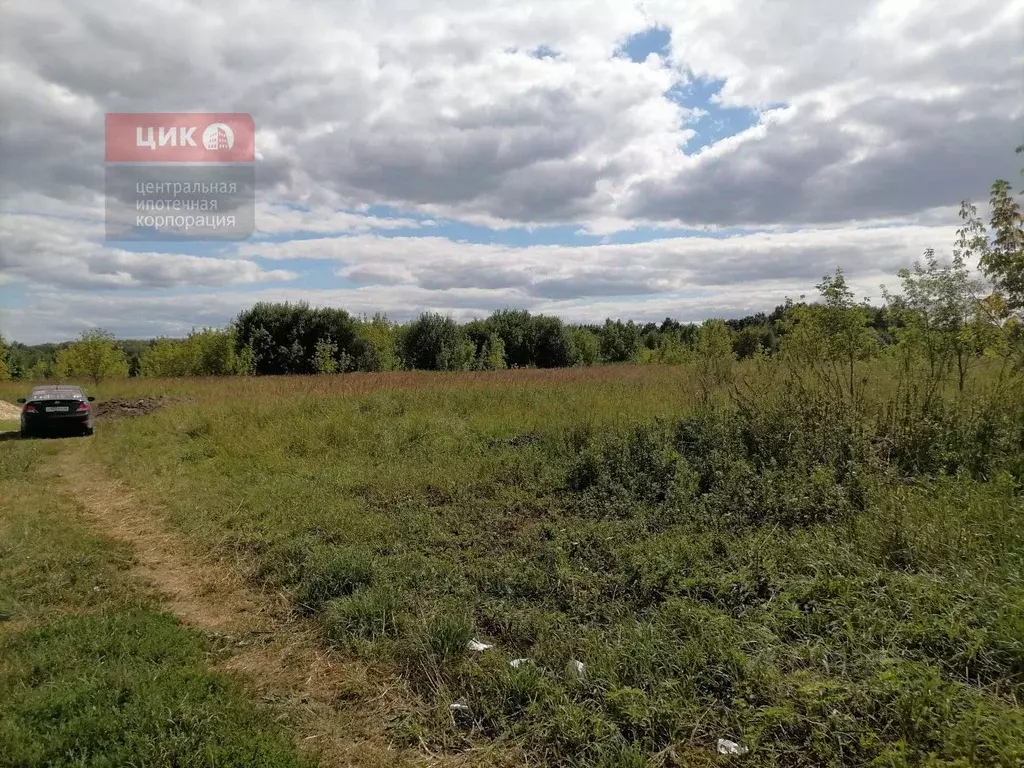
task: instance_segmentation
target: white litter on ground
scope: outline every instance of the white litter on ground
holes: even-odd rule
[[[746,755],[749,751],[749,747],[727,739],[719,738],[717,742],[717,750],[719,754],[730,755]]]
[[[493,645],[484,643],[480,641],[475,639],[471,639],[467,644],[467,648],[472,651],[479,652],[485,651],[492,648]]]
[[[577,679],[583,679],[585,675],[585,666],[580,660],[572,659],[569,663],[569,669],[572,675]]]
[[[514,668],[519,668],[525,664],[529,663],[531,659],[523,658],[517,658],[519,659],[514,659],[509,662],[510,666]]]

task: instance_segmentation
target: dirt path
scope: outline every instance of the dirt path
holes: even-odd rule
[[[21,411],[21,406],[9,402],[4,400],[0,400],[0,420],[16,420],[20,419]]]
[[[298,740],[304,752],[319,756],[323,766],[449,766],[473,764],[467,756],[459,759],[431,757],[411,750],[400,751],[390,746],[384,732],[388,717],[400,702],[400,684],[374,676],[365,666],[342,658],[323,646],[312,624],[293,618],[282,599],[270,597],[248,587],[230,567],[193,555],[185,542],[164,525],[158,514],[143,507],[124,484],[106,475],[102,467],[88,456],[86,443],[76,441],[54,459],[53,473],[59,476],[103,534],[131,545],[136,555],[135,573],[165,597],[167,608],[187,624],[201,630],[227,635],[238,649],[222,666],[241,675],[245,684],[258,695],[295,713],[302,724]]]

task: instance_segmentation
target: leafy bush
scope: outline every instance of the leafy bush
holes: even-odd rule
[[[869,442],[822,403],[800,404],[784,399],[753,411],[748,409],[707,411],[693,417],[638,426],[623,435],[612,435],[583,447],[567,472],[566,485],[569,490],[657,505],[666,504],[688,514],[702,514],[710,519],[793,525],[805,525],[848,517],[865,507],[867,489],[865,483],[873,458]]]
[[[425,313],[409,325],[404,336],[402,354],[406,367],[413,369],[450,371],[467,370],[472,367],[475,350],[464,331],[452,318],[433,313]]]
[[[252,350],[253,372],[260,375],[277,374],[309,374],[317,372],[317,366],[325,363],[322,359],[318,362],[316,351],[317,344],[328,340],[336,346],[332,358],[336,370],[345,370],[345,361],[353,356],[356,338],[355,322],[345,310],[330,308],[311,308],[306,302],[290,303],[271,303],[261,302],[239,314],[233,324],[237,353],[247,348]]]
[[[102,329],[93,329],[82,332],[79,341],[74,342],[57,353],[54,369],[57,378],[66,379],[87,378],[96,383],[105,378],[127,378],[129,368],[127,354],[116,345],[112,334]]]
[[[372,319],[358,321],[355,326],[356,339],[353,352],[355,369],[361,371],[393,371],[401,368],[398,339],[394,328],[383,314],[376,314]]]
[[[667,499],[675,483],[680,456],[672,442],[670,425],[657,421],[654,425],[633,427],[626,435],[611,434],[598,443],[589,446],[583,450],[569,469],[566,484],[569,489],[575,491],[595,490],[607,495],[624,497],[651,504],[663,502]]]
[[[203,329],[199,331],[193,330],[186,339],[157,339],[141,353],[139,375],[150,377],[218,376],[243,374],[248,373],[245,360],[239,358],[233,330]]]

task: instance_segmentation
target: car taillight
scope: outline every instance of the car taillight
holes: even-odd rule
[[[90,410],[90,406],[89,406],[88,402],[81,402],[77,408],[77,412],[86,412]]]
[[[37,413],[37,410],[34,405],[30,404],[25,404],[23,407],[23,413]]]

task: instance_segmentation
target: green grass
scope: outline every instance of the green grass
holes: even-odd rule
[[[12,442],[0,451],[0,655],[0,766],[238,766],[300,766],[288,734],[269,712],[257,709],[235,679],[211,671],[210,662],[219,650],[213,641],[181,626],[126,576],[133,557],[125,548],[93,533],[83,523],[79,511],[37,467],[49,455],[63,449],[59,441]]]
[[[430,386],[363,392],[334,391],[322,378],[201,384],[191,404],[99,429],[96,448],[112,467],[167,512],[169,520],[197,542],[236,562],[255,582],[291,593],[297,611],[319,616],[331,641],[357,655],[399,667],[422,702],[392,722],[396,741],[454,750],[489,741],[523,747],[537,764],[592,766],[710,765],[739,760],[717,756],[714,743],[723,736],[751,747],[742,764],[772,766],[1014,765],[1024,761],[1024,539],[1021,491],[1024,409],[1019,388],[994,397],[981,386],[966,399],[927,408],[893,398],[894,386],[878,373],[869,410],[855,418],[843,404],[798,396],[777,382],[745,410],[725,403],[700,407],[692,371],[653,368],[646,372],[572,379],[504,376],[485,386],[437,376]],[[482,654],[464,650],[471,636],[496,645]],[[453,721],[448,708],[454,701],[470,706],[470,717]],[[576,659],[586,666],[582,679],[570,671]],[[152,385],[182,389],[186,382]]]

